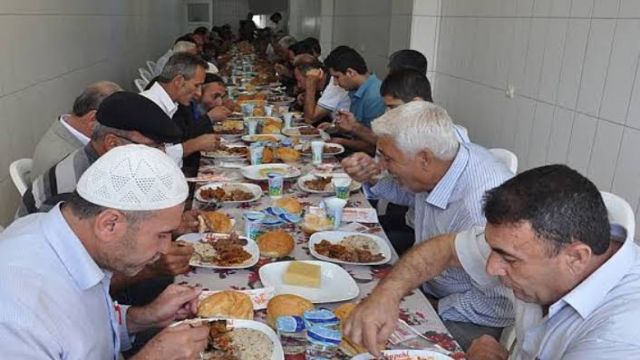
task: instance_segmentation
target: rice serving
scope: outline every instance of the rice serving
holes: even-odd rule
[[[273,342],[263,333],[257,330],[246,328],[235,328],[230,334],[232,339],[233,347],[237,350],[236,355],[240,360],[269,360],[272,358],[273,348]]]
[[[375,241],[369,237],[360,235],[352,235],[344,238],[339,244],[343,246],[349,251],[353,251],[357,250],[368,251],[372,253],[379,253],[379,248]]]

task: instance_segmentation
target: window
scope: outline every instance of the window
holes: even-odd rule
[[[267,21],[269,17],[269,15],[262,14],[260,15],[254,15],[252,19],[255,24],[257,28],[262,29],[266,27],[267,27]]]

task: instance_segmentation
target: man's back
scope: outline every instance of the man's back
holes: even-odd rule
[[[83,145],[71,132],[64,127],[58,118],[51,126],[43,136],[36,147],[33,156],[33,165],[31,174],[33,180],[55,165],[68,155]]]

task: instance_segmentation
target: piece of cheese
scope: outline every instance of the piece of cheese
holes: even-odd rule
[[[289,265],[283,276],[283,283],[290,285],[308,287],[315,288],[319,288],[321,284],[321,266],[319,265],[293,261]]]

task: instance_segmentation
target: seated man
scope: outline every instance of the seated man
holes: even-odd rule
[[[130,307],[114,304],[108,292],[113,271],[133,276],[159,257],[170,247],[172,230],[177,229],[188,193],[187,183],[179,168],[161,151],[142,145],[126,145],[111,150],[89,167],[78,181],[77,192],[47,213],[34,214],[16,221],[0,235],[0,359],[118,359],[120,351],[126,350],[131,341],[130,335],[151,328],[164,329],[132,359],[195,359],[207,344],[208,327],[196,325],[167,326],[175,321],[193,315],[199,289],[172,284],[150,304],[140,307]]]
[[[101,81],[90,85],[75,99],[71,113],[61,115],[58,120],[54,122],[40,140],[36,147],[32,158],[33,162],[30,178],[34,179],[56,164],[72,152],[88,143],[91,136],[97,110],[103,100],[114,92],[122,90],[119,85],[108,81]]]
[[[348,109],[350,106],[350,100],[347,92],[332,81],[332,78],[328,71],[316,57],[304,53],[303,55],[298,55],[294,61],[295,70],[294,72],[298,83],[298,87],[304,90],[304,120],[307,124],[316,125],[326,119],[330,120],[336,115],[338,110],[343,109]]]
[[[185,52],[190,53],[194,55],[198,54],[198,49],[197,45],[195,41],[191,35],[186,35],[178,38],[174,43],[173,47],[160,57],[157,61],[152,75],[156,76],[159,75],[171,56],[177,53],[181,52]]]
[[[204,121],[208,119],[202,116],[206,114],[210,122],[218,122],[226,119],[231,114],[231,110],[224,105],[229,105],[226,86],[223,79],[217,75],[207,73],[202,88],[202,93],[197,102],[193,103],[191,107],[198,110],[193,112],[193,118]]]
[[[416,50],[410,49],[402,49],[395,52],[389,56],[389,62],[387,66],[389,75],[398,71],[407,69],[416,71],[426,76],[427,75],[428,63],[426,58],[423,54]]]
[[[356,308],[346,325],[346,334],[376,354],[375,343],[384,341],[393,330],[397,320],[398,304],[406,293],[450,268],[463,269],[480,289],[504,286],[512,290],[516,312],[516,345],[511,357],[515,359],[611,359],[640,359],[640,339],[637,335],[637,320],[640,315],[640,250],[633,240],[634,234],[616,225],[610,227],[607,211],[600,193],[593,183],[575,171],[563,165],[549,165],[523,172],[500,186],[487,192],[484,203],[484,211],[487,221],[486,229],[478,228],[452,235],[441,235],[423,243],[404,256],[367,299]],[[507,359],[510,353],[493,338],[482,337],[473,342],[467,353],[467,359]]]
[[[443,108],[425,101],[413,101],[389,111],[372,123],[372,128],[378,139],[379,166],[365,154],[355,154],[341,161],[345,170],[356,181],[363,182],[365,191],[380,199],[385,199],[396,204],[415,207],[415,242],[419,243],[438,234],[462,231],[478,225],[484,225],[485,219],[482,213],[482,198],[486,190],[493,188],[512,176],[508,169],[491,155],[489,151],[473,143],[460,143],[456,137],[451,120]],[[484,333],[499,336],[502,327],[510,325],[513,321],[512,309],[504,291],[482,291],[474,286],[471,278],[459,269],[449,269],[436,278],[424,284],[423,289],[429,296],[439,301],[437,310],[454,336],[465,346],[465,338],[470,340]],[[377,173],[380,169],[388,171],[391,176],[377,180],[371,173]]]
[[[383,114],[385,110],[384,102],[380,94],[380,89],[381,81],[373,74],[369,74],[367,65],[362,56],[353,49],[345,46],[340,46],[333,50],[329,55],[325,61],[325,65],[330,71],[331,75],[336,83],[348,92],[351,101],[349,111],[354,115],[355,119],[369,129],[373,120]],[[331,140],[343,145],[352,150],[373,152],[374,145],[358,139],[349,139],[336,137]]]
[[[185,53],[177,53],[170,58],[153,85],[147,90],[143,91],[141,95],[147,97],[159,106],[176,123],[183,133],[182,143],[166,148],[167,154],[180,165],[182,158],[187,158],[184,171],[194,177],[199,161],[199,151],[214,151],[219,145],[219,136],[212,134],[211,118],[214,114],[205,114],[200,118],[194,119],[191,109],[191,102],[201,96],[202,85],[205,79],[207,63],[196,55]]]

